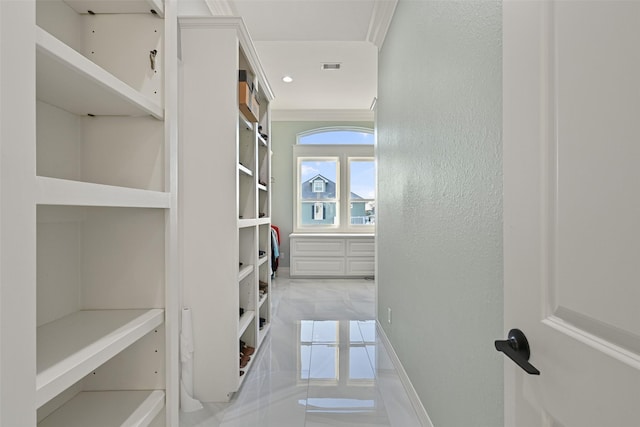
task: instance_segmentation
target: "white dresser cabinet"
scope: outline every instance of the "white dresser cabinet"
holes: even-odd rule
[[[373,234],[308,234],[294,233],[290,236],[290,277],[360,277],[373,276],[375,269],[375,242]]]

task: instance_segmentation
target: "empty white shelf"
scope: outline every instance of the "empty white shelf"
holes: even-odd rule
[[[264,304],[268,297],[268,295],[266,294],[262,296],[261,296],[259,300],[258,307],[260,308]]]
[[[259,266],[263,264],[267,261],[268,257],[265,255],[266,256],[259,257],[258,264]]]
[[[241,164],[239,164],[238,167],[239,171],[249,176],[253,176],[253,175],[252,171],[243,165]]]
[[[89,310],[76,312],[37,328],[37,356],[36,405],[39,407],[142,337],[164,322],[164,309],[151,309],[147,310]]]
[[[241,337],[254,318],[255,316],[255,312],[250,310],[249,311],[245,311],[241,317],[240,318],[238,332],[238,337]]]
[[[247,130],[253,130],[253,124],[248,120],[245,117],[241,112],[239,112],[239,116],[240,126],[242,126]]]
[[[248,227],[255,226],[257,223],[255,219],[239,219],[238,222],[238,228],[244,228]]]
[[[127,13],[151,13],[151,9],[155,11],[159,17],[164,17],[164,6],[162,0],[121,0],[117,1],[109,0],[63,0],[78,13],[85,14],[90,10],[97,14],[110,13],[108,14]]]
[[[262,191],[267,191],[267,187],[265,185],[259,184],[258,183],[257,188]]]
[[[258,341],[258,348],[262,343],[262,342],[266,336],[270,328],[270,323],[265,323],[262,330],[259,330],[258,336],[259,334]]]
[[[103,206],[122,207],[165,208],[169,208],[171,203],[170,194],[162,192],[98,184],[39,176],[37,180],[37,203],[43,205]]]
[[[253,271],[254,267],[253,265],[247,265],[240,269],[238,279],[239,282],[245,278]]]
[[[148,426],[157,414],[163,409],[165,401],[165,392],[158,390],[153,391],[97,391],[81,392],[63,406],[41,421],[37,426],[42,427],[85,427],[89,426],[96,427],[141,427]]]
[[[151,115],[159,119],[163,119],[163,108],[56,38],[40,28],[36,26],[36,66],[37,70],[36,93],[39,100],[79,115],[105,115],[134,116]]]

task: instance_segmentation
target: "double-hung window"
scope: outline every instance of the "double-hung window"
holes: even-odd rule
[[[299,135],[297,144],[294,148],[294,170],[295,226],[295,232],[311,231],[316,232],[372,232],[375,224],[375,168],[372,131],[368,129],[332,129],[317,130]]]
[[[361,157],[348,157],[349,181],[349,217],[350,225],[355,226],[362,226],[373,225],[375,222],[375,164],[373,158]]]
[[[332,226],[338,224],[339,200],[339,188],[336,184],[339,180],[339,158],[335,157],[305,156],[298,159],[299,171],[298,177],[300,181],[299,192],[299,204],[300,226],[307,227],[322,225]]]

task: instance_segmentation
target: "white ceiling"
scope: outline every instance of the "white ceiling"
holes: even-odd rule
[[[358,116],[371,117],[370,108],[377,91],[377,55],[391,20],[397,0],[205,0],[212,14],[239,15],[244,19],[275,96],[272,106],[275,118],[306,111],[317,118],[321,112],[340,111],[356,121]],[[323,62],[340,63],[342,68],[337,71],[322,71],[321,66]],[[294,82],[287,84],[281,80],[285,74],[294,77]]]
[[[370,43],[350,41],[346,42],[326,41],[298,42],[276,41],[258,41],[255,45],[275,96],[272,108],[282,110],[369,109],[373,99],[376,95],[377,81],[377,48]],[[321,70],[322,62],[341,63],[341,70]],[[281,78],[288,74],[295,80],[291,83],[284,83]]]
[[[374,0],[233,0],[232,7],[245,21],[254,40],[259,41],[365,41],[374,7]]]

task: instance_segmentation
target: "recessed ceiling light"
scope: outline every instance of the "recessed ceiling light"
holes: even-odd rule
[[[290,83],[293,82],[293,78],[290,76],[287,75],[282,77],[282,81],[286,83]]]

